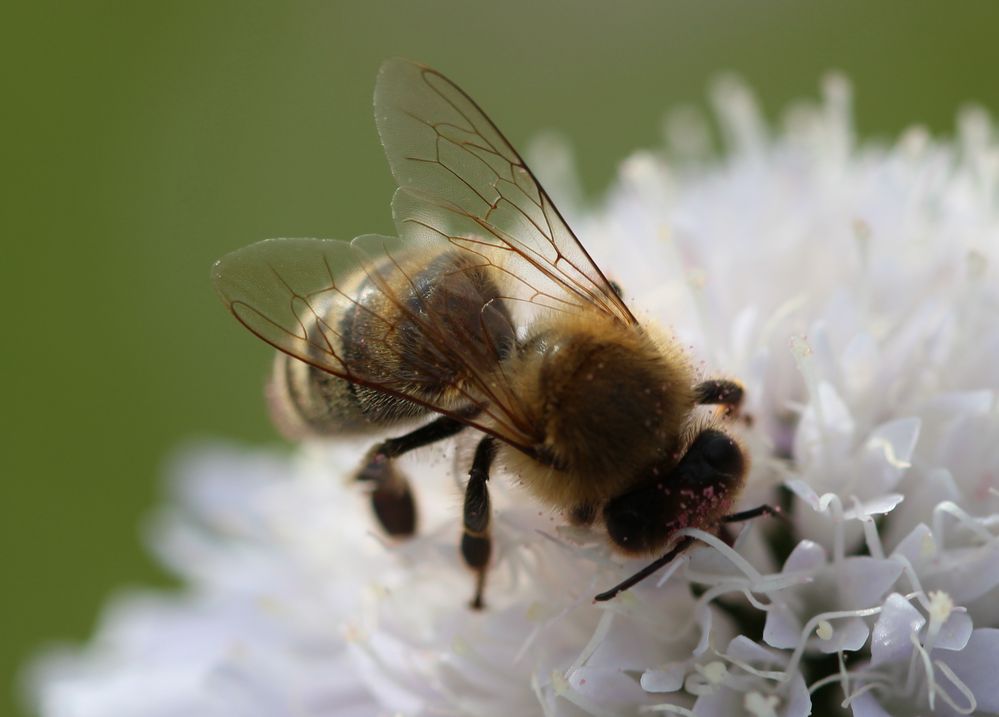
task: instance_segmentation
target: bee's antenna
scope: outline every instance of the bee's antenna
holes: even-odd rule
[[[673,548],[641,570],[631,576],[609,590],[594,596],[594,601],[606,601],[614,598],[621,592],[630,588],[651,575],[669,563],[694,542],[694,538],[684,535]]]
[[[678,541],[674,547],[665,554],[611,589],[595,596],[594,601],[606,601],[612,599],[621,592],[628,589],[651,575],[669,563],[690,546],[694,541],[694,537],[686,536]],[[762,505],[755,508],[721,517],[723,524],[741,522],[765,515],[779,518],[786,521],[787,517],[779,507],[767,505]]]

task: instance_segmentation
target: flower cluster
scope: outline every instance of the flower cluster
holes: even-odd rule
[[[778,133],[767,128],[747,91],[735,81],[721,82],[713,98],[724,152],[712,153],[708,124],[689,111],[674,113],[666,124],[666,149],[630,157],[603,207],[588,210],[572,200],[565,153],[549,142],[542,165],[564,168],[554,187],[590,253],[623,285],[635,312],[670,329],[702,364],[705,377],[723,371],[744,381],[746,425],[732,426],[754,459],[742,507],[779,502],[788,520],[761,519],[744,527],[732,545],[700,530],[686,530],[698,543],[656,576],[604,604],[591,599],[642,565],[613,555],[597,530],[569,529],[497,475],[494,490],[496,548],[482,612],[466,609],[473,585],[458,556],[460,500],[467,445],[428,449],[400,461],[419,493],[421,534],[397,545],[379,537],[357,486],[346,484],[367,444],[306,445],[290,457],[213,446],[192,451],[174,468],[173,497],[155,523],[153,544],[163,562],[185,582],[182,593],[127,594],[110,605],[91,645],[46,656],[30,673],[30,692],[43,717],[226,715],[618,715],[648,712],[691,716],[999,714],[999,686],[990,674],[999,660],[999,151],[990,120],[976,109],[962,113],[955,140],[940,140],[913,128],[892,145],[858,145],[853,138],[849,87],[835,76],[825,83],[821,102],[793,107]]]

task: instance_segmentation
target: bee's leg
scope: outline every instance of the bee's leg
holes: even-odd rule
[[[440,416],[435,420],[404,435],[387,439],[376,445],[369,453],[369,457],[384,459],[391,459],[396,458],[410,451],[452,437],[468,426],[464,422],[448,416]]]
[[[443,416],[407,434],[386,440],[376,445],[369,451],[361,468],[356,476],[357,480],[372,483],[372,489],[370,494],[372,507],[379,522],[389,535],[403,537],[413,535],[416,525],[416,507],[408,481],[404,475],[394,467],[394,459],[414,449],[451,437],[467,426],[463,423],[447,416]]]
[[[480,609],[484,608],[483,593],[487,566],[491,553],[490,529],[491,509],[487,483],[489,476],[489,471],[496,454],[496,443],[494,437],[486,437],[480,441],[476,449],[465,493],[463,516],[464,531],[461,544],[461,553],[466,563],[476,574],[476,584],[474,596],[470,604],[473,609]]]
[[[742,402],[744,391],[742,385],[736,382],[722,379],[714,379],[701,382],[695,386],[695,399],[699,404],[714,405],[721,405],[726,416],[733,416],[737,415]]]

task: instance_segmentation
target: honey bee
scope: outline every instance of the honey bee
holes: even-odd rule
[[[215,288],[238,321],[278,351],[268,391],[273,418],[289,437],[364,434],[424,419],[424,425],[376,444],[365,456],[356,478],[369,485],[374,513],[388,534],[405,537],[416,530],[416,507],[408,481],[393,463],[400,455],[471,429],[480,433],[466,484],[460,553],[476,575],[472,607],[481,608],[491,550],[489,480],[492,467],[500,464],[540,500],[577,525],[602,525],[612,546],[627,555],[661,555],[655,562],[595,599],[608,600],[672,560],[693,541],[675,534],[687,526],[717,531],[722,524],[774,511],[766,506],[736,514],[730,512],[745,480],[748,457],[718,421],[696,416],[698,404],[714,404],[734,413],[743,398],[740,384],[726,380],[698,381],[687,357],[667,334],[639,322],[572,232],[525,162],[476,103],[440,72],[419,64],[394,58],[381,66],[375,90],[375,120],[398,188],[391,203],[399,237],[363,236],[348,242],[313,239],[267,239],[224,256],[212,269]]]

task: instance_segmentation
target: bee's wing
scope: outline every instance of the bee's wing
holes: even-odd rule
[[[482,263],[453,270],[447,280],[447,310],[434,311],[422,298],[420,284],[436,277],[422,273],[450,244],[366,235],[349,242],[324,239],[268,239],[237,250],[219,259],[213,268],[214,287],[236,318],[250,331],[279,350],[340,378],[410,401],[459,420],[523,449],[531,447],[530,427],[520,413],[508,381],[502,379],[501,357],[510,346],[496,345],[493,335],[515,333],[501,302],[486,300],[458,273],[496,269]],[[364,336],[344,336],[350,329],[342,317],[363,313]],[[427,392],[426,388],[445,385],[459,393],[458,402]],[[373,347],[378,360],[365,348],[358,359],[357,347]],[[482,410],[478,416],[469,417],[469,406]],[[460,386],[454,376],[465,377]]]
[[[495,345],[487,328],[512,319],[506,311],[513,302],[563,312],[599,311],[627,324],[637,321],[565,223],[522,159],[471,99],[435,70],[403,60],[390,60],[380,70],[375,96],[376,122],[399,188],[392,205],[401,238],[361,237],[350,243],[315,239],[266,240],[232,253],[218,261],[213,272],[215,287],[238,320],[259,337],[285,353],[348,381],[408,400],[471,425],[529,453],[538,439],[503,365],[504,347]],[[422,250],[428,259],[456,250],[468,259],[466,270],[486,272],[502,294],[486,300],[470,288],[476,281],[448,280],[449,300],[436,310],[417,298],[419,281],[432,280],[434,272],[421,274],[410,259]],[[343,327],[332,320],[355,309],[365,312],[367,332],[364,339],[384,354],[377,363],[358,361],[343,348]],[[421,391],[419,387],[445,384],[449,376],[461,376],[465,383],[455,387],[466,399],[463,405]],[[404,342],[384,340],[402,330],[415,332],[407,346],[430,344],[430,353],[408,350]],[[379,302],[358,296],[357,276],[369,278],[364,290],[385,299],[384,315],[377,314]],[[481,409],[481,416],[469,418],[468,405]],[[465,326],[456,316],[473,317]]]
[[[583,311],[596,309],[630,325],[638,322],[582,246],[521,157],[472,99],[437,70],[405,60],[392,59],[383,63],[377,80],[374,103],[377,126],[393,173],[400,187],[392,204],[401,237],[434,237],[473,252],[499,257],[504,272],[511,279],[516,297],[546,308],[564,311]]]

